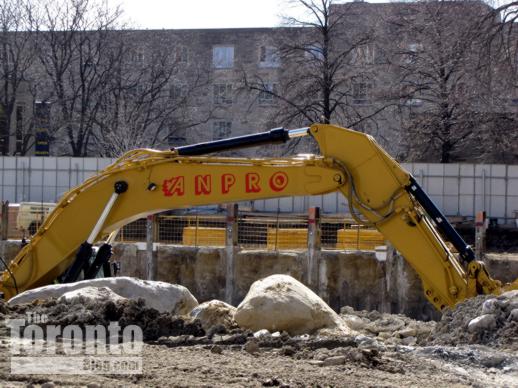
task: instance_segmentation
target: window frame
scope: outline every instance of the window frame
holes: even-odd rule
[[[233,45],[219,45],[217,46],[213,46],[212,51],[212,67],[215,69],[231,69],[234,67],[235,55],[235,49]],[[229,56],[226,52],[221,58],[217,58],[217,52],[220,50],[225,50],[228,49],[228,53],[232,53]]]
[[[219,140],[230,137],[232,129],[232,121],[230,120],[214,120],[212,123],[212,136],[213,140]]]
[[[261,45],[259,48],[259,61],[258,63],[260,67],[267,68],[279,68],[281,65],[281,59],[279,55],[278,50],[275,46],[267,45]]]
[[[261,90],[260,92],[259,90],[258,101],[259,105],[271,105],[275,104],[276,97],[271,94],[263,90]],[[263,84],[263,86],[271,86],[271,88],[264,88],[262,89],[267,89],[272,92],[275,93],[277,88],[279,84],[275,82],[268,82]]]
[[[370,65],[375,64],[376,58],[376,46],[370,42],[366,44],[358,46],[353,49],[352,54],[352,64],[357,65]]]
[[[233,105],[233,90],[232,83],[213,83],[213,101],[214,105]]]
[[[365,80],[360,80],[362,81],[353,81],[352,86],[352,104],[355,105],[367,105],[371,103],[370,99],[370,95],[369,91],[372,90],[372,83]],[[360,89],[360,93],[356,94],[355,89],[357,85],[361,88],[362,87],[358,85],[364,85],[363,88],[363,93],[361,93],[362,90]]]

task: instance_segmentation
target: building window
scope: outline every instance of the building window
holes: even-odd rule
[[[14,62],[14,58],[13,54],[10,50],[9,48],[9,44],[7,44],[7,50],[5,50],[5,52],[0,52],[0,63],[7,63],[8,65],[12,65]],[[3,54],[5,53],[5,57]]]
[[[49,156],[50,150],[49,132],[50,130],[50,103],[48,102],[36,101],[34,105],[35,137],[35,147],[34,152],[36,156]]]
[[[147,93],[146,86],[148,86],[143,83],[135,83],[137,84],[130,85],[128,88],[128,93],[132,96],[136,97],[140,97]]]
[[[423,105],[423,100],[415,96],[418,92],[414,86],[410,85],[403,85],[401,89],[401,96],[403,100],[403,104],[406,106],[411,107],[418,107]]]
[[[274,83],[267,83],[263,85],[263,90],[259,92],[258,100],[260,104],[266,105],[274,103],[274,95],[271,93],[276,93],[278,88],[278,85]]]
[[[324,51],[322,45],[318,43],[314,43],[316,44],[307,45],[305,48],[305,57],[310,60],[317,60],[322,61],[324,58]]]
[[[353,91],[352,89],[353,104],[365,104],[369,102],[369,92],[371,88],[371,84],[370,84],[366,82],[355,82],[352,86]]]
[[[180,83],[176,83],[172,85],[171,86],[169,90],[169,95],[171,99],[175,100],[179,100],[185,98],[187,93],[186,91],[188,87],[184,84]]]
[[[417,98],[410,98],[406,100],[405,103],[406,106],[414,107],[418,107],[423,105],[423,101],[421,99]]]
[[[375,60],[375,46],[372,44],[366,44],[368,45],[357,46],[352,52],[352,63],[358,65],[374,64]]]
[[[259,65],[262,67],[280,67],[280,59],[278,51],[275,47],[267,46],[260,46]]]
[[[233,101],[232,96],[232,85],[230,84],[215,84],[213,85],[214,95],[214,104],[219,105],[228,105],[232,104]]]
[[[134,50],[132,51],[131,52],[131,61],[134,63],[143,63],[144,61],[144,55],[142,51],[140,50]]]
[[[213,66],[218,69],[231,68],[233,67],[234,59],[234,46],[218,46],[213,48]]]
[[[405,58],[405,62],[408,63],[412,63],[416,61],[417,54],[421,53],[423,50],[423,45],[420,43],[412,43],[408,45],[406,54]]]
[[[420,43],[412,43],[408,45],[408,50],[414,53],[421,52],[423,49],[423,45]]]
[[[183,46],[179,46],[177,47],[176,48],[176,61],[179,63],[187,63],[188,61],[188,51],[187,47]]]
[[[231,124],[233,124],[229,121],[217,121],[213,122],[213,140],[217,140],[227,138],[230,136],[231,132]]]

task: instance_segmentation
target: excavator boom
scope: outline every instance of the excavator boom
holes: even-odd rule
[[[21,291],[50,283],[65,272],[71,280],[81,268],[81,263],[74,256],[80,247],[78,257],[94,243],[103,239],[126,224],[144,216],[175,208],[300,195],[315,195],[339,191],[347,198],[351,214],[360,222],[376,227],[394,245],[421,277],[427,299],[438,309],[453,305],[462,300],[480,293],[498,293],[504,290],[499,282],[490,278],[482,263],[475,261],[472,252],[418,185],[416,181],[368,135],[332,125],[316,124],[310,127],[290,131],[279,128],[268,132],[182,147],[168,151],[160,151],[143,149],[131,151],[101,172],[66,194],[57,205],[28,245],[24,247],[2,275],[0,288],[7,299]],[[311,135],[319,145],[321,156],[310,155],[288,158],[261,159],[257,158],[226,158],[201,155],[230,149],[289,141],[292,137]],[[455,246],[460,255],[452,254],[445,242],[445,238]],[[506,288],[518,288],[517,281]]]

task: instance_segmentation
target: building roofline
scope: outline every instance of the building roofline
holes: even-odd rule
[[[136,32],[140,32],[144,31],[149,32],[153,32],[172,31],[177,32],[210,31],[236,31],[240,32],[247,31],[261,31],[284,30],[291,30],[295,28],[305,28],[301,26],[277,26],[275,27],[232,27],[210,28],[184,28],[180,29],[170,28],[134,28],[118,30],[116,31]]]

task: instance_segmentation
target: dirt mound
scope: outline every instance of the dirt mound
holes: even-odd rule
[[[155,309],[147,307],[143,299],[131,300],[110,300],[90,302],[79,299],[69,301],[63,300],[50,299],[38,303],[9,306],[10,312],[14,314],[23,315],[28,312],[41,315],[46,314],[47,321],[39,326],[54,325],[78,325],[82,327],[86,325],[102,325],[108,327],[110,322],[118,322],[121,328],[131,325],[136,325],[142,328],[144,340],[149,341],[155,340],[162,336],[175,336],[184,335],[203,336],[205,333],[199,320],[176,316],[170,313],[162,313]]]
[[[518,291],[510,291],[499,296],[489,295],[481,295],[458,304],[454,309],[447,309],[444,313],[441,321],[437,323],[435,329],[428,340],[428,344],[437,345],[480,344],[496,347],[508,348],[514,350],[518,350]]]

